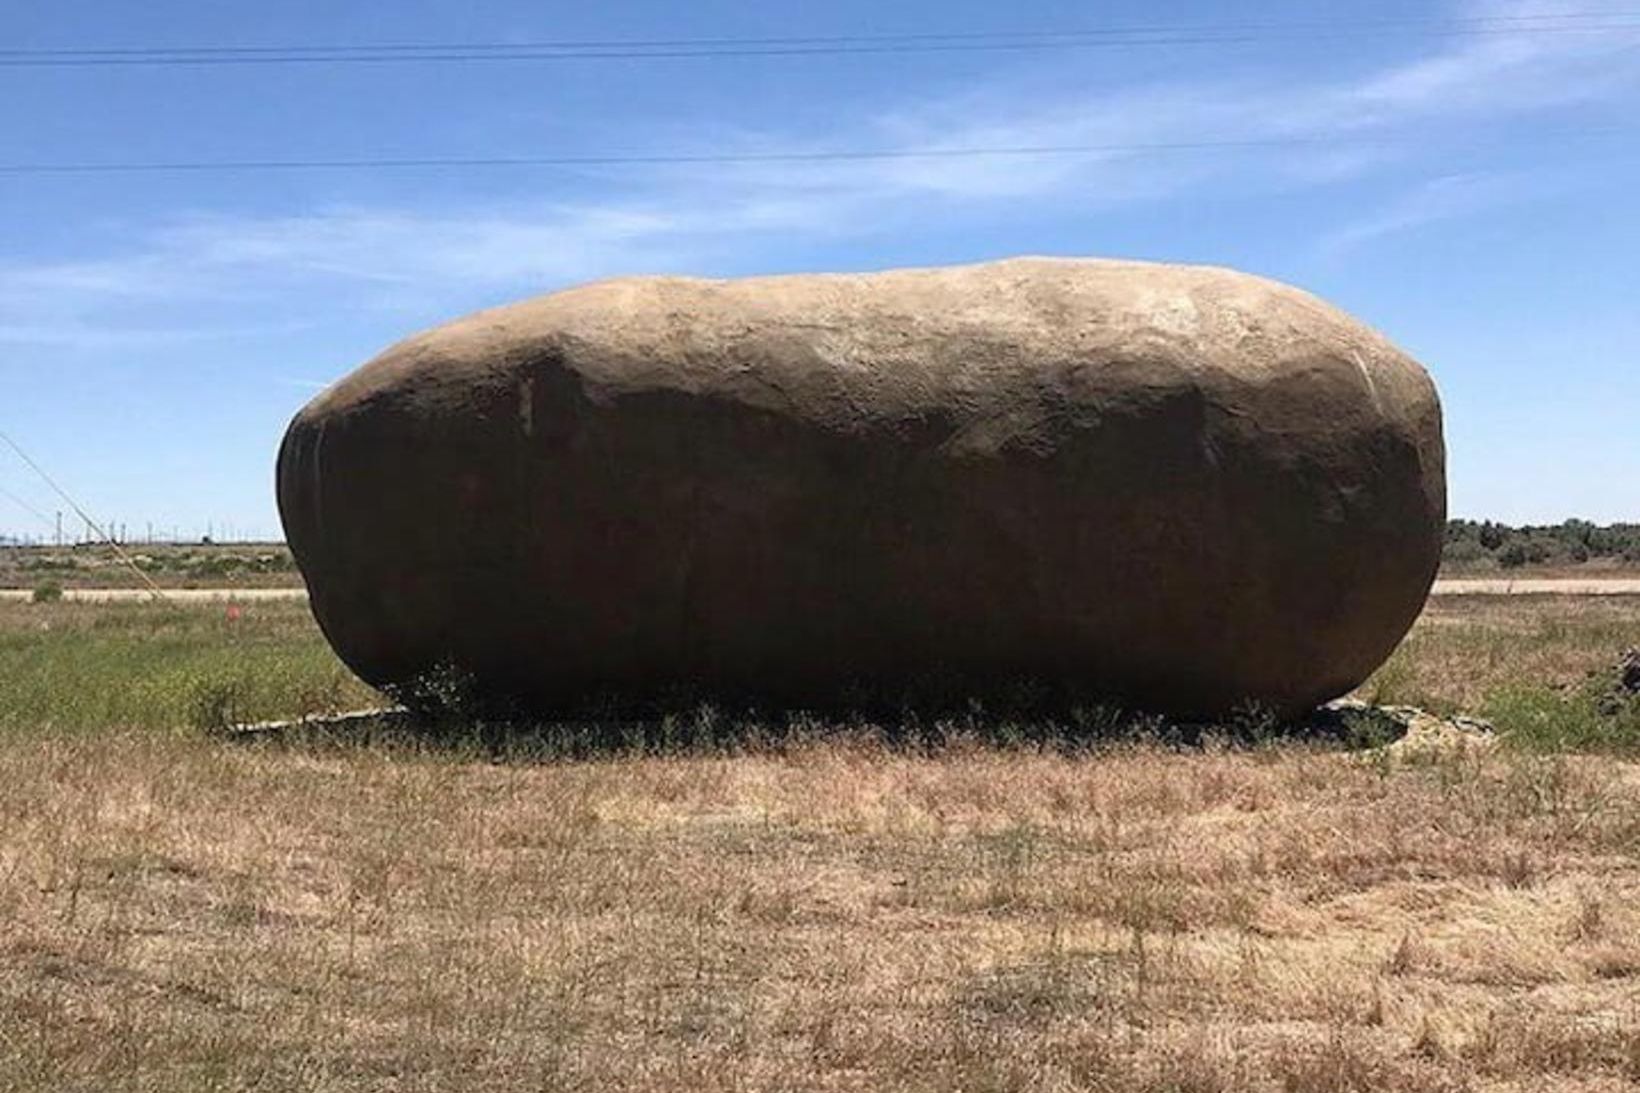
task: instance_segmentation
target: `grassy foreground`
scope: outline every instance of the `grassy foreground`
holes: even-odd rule
[[[108,605],[72,603],[28,604],[0,602],[0,741],[9,734],[137,728],[165,731],[210,727],[235,721],[301,716],[378,703],[382,700],[341,666],[319,633],[304,602],[273,602],[226,605],[170,606],[146,603]]]
[[[1439,602],[1367,692],[1383,699],[1516,717],[1499,746],[1363,753],[1301,743],[1173,749],[1130,740],[1082,750],[984,744],[959,725],[939,745],[909,752],[858,726],[735,751],[612,752],[584,761],[497,760],[466,747],[316,740],[231,746],[187,727],[217,718],[226,693],[251,717],[358,704],[370,696],[335,665],[298,604],[171,612],[140,606],[0,605],[0,1090],[706,1089],[1239,1091],[1631,1089],[1640,1079],[1640,785],[1631,710],[1592,736],[1556,730],[1600,716],[1585,677],[1640,640],[1640,605],[1628,601]]]

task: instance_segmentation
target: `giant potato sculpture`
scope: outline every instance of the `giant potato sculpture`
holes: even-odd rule
[[[724,281],[644,277],[601,282],[476,314],[400,342],[319,396],[292,421],[278,458],[278,505],[320,625],[342,658],[366,681],[391,688],[453,668],[485,705],[547,715],[602,697],[637,703],[678,695],[824,710],[872,695],[893,701],[936,679],[976,695],[1027,680],[1055,695],[1097,695],[1176,716],[1217,716],[1248,702],[1288,715],[1352,689],[1385,659],[1420,610],[1438,564],[1444,525],[1443,445],[1438,397],[1424,369],[1374,332],[1303,291],[1222,269],[1086,260],[1017,259],[967,267]]]

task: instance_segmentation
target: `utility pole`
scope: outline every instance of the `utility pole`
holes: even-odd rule
[[[55,514],[56,518],[55,543],[59,549],[63,544],[62,518],[62,514],[61,510],[57,510]]]

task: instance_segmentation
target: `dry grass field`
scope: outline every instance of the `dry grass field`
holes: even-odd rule
[[[228,710],[254,716],[353,705],[369,696],[332,662],[297,604],[178,611],[137,605],[0,605],[0,1090],[431,1090],[435,1089],[1284,1091],[1634,1089],[1640,1069],[1640,707],[1599,711],[1600,673],[1640,637],[1640,602],[1614,599],[1438,601],[1365,696],[1490,714],[1502,729],[1496,742],[1388,749],[1281,737],[1181,746],[1139,736],[1082,742],[974,716],[897,745],[871,725],[784,725],[729,744],[702,710],[690,730],[716,744],[611,745],[555,754],[537,738],[298,735],[232,743],[203,731]]]

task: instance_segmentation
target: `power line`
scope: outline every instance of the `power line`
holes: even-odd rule
[[[53,519],[18,495],[3,487],[0,487],[0,495],[11,501],[16,505],[34,516],[49,528],[55,527]]]
[[[147,587],[156,601],[167,602],[163,592],[147,573],[130,558],[115,539],[107,532],[37,463],[5,432],[0,431],[0,440],[12,449],[84,522],[112,548],[117,557],[137,574]]]
[[[1002,31],[832,36],[396,43],[253,46],[179,46],[28,48],[0,50],[0,67],[74,67],[393,63],[787,57],[816,55],[1149,47],[1233,44],[1264,41],[1394,35],[1416,32],[1425,36],[1587,34],[1640,29],[1640,8],[1533,15],[1387,19],[1340,22],[1177,24],[1043,31]]]
[[[1449,29],[1453,31],[1574,26],[1586,20],[1640,18],[1640,8],[1629,8],[1509,15],[1403,17],[1357,20],[1246,21],[1211,23],[1133,24],[1096,28],[1064,28],[1052,30],[1003,30],[795,36],[728,36],[640,39],[580,39],[397,43],[363,43],[320,45],[298,43],[244,46],[179,46],[26,48],[0,49],[0,56],[93,54],[122,55],[187,52],[213,53],[344,52],[360,49],[409,50],[471,49],[476,50],[710,47],[908,43],[928,41],[961,41],[1119,37],[1182,33],[1229,33],[1238,32],[1426,28]]]
[[[1416,137],[1377,137],[1361,134],[1339,134],[1325,137],[1285,137],[1159,142],[1137,142],[904,149],[678,154],[625,154],[550,156],[398,157],[88,162],[0,163],[0,175],[18,176],[128,173],[515,168],[595,168],[612,167],[960,159],[984,157],[1047,157],[1093,155],[1132,155],[1328,146],[1346,139],[1373,145],[1417,143]],[[1629,135],[1631,126],[1587,126],[1558,130],[1562,136]],[[1554,135],[1555,131],[1538,130],[1539,135]]]

